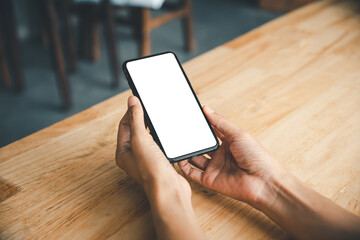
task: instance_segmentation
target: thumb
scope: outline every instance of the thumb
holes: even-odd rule
[[[130,114],[130,127],[131,135],[137,135],[140,133],[141,133],[146,130],[144,122],[144,115],[142,107],[138,98],[134,96],[130,96],[128,100],[128,107]]]
[[[226,137],[233,135],[238,132],[242,130],[221,115],[215,112],[210,107],[206,106],[203,107],[205,113],[211,124],[213,126],[221,133]]]

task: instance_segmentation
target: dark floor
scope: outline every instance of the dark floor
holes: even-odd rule
[[[68,111],[62,112],[56,80],[51,68],[48,49],[39,43],[26,43],[22,44],[22,58],[26,81],[26,89],[21,93],[15,93],[11,90],[0,86],[0,147],[8,144],[70,116],[125,90],[129,88],[123,76],[119,89],[112,89],[110,85],[111,79],[104,45],[102,49],[102,55],[100,61],[94,63],[80,60],[77,72],[69,77],[73,100],[73,107]],[[197,51],[191,54],[184,51],[180,21],[174,21],[152,32],[152,49],[154,53],[170,50],[176,53],[182,63],[255,28],[281,15],[280,13],[271,12],[260,9],[251,1],[231,0],[193,0],[193,10]],[[134,40],[129,37],[125,30],[118,29],[118,53],[122,61],[131,58],[137,57],[137,47]]]

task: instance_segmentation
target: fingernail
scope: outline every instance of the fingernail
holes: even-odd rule
[[[205,105],[206,111],[209,113],[214,113],[214,110],[209,107],[210,106]]]
[[[130,98],[129,96],[128,102],[128,106],[129,108],[133,106],[137,103],[137,100],[135,96],[131,96]]]

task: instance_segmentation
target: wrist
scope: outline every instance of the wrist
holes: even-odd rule
[[[279,199],[278,199],[282,192],[287,191],[291,189],[291,185],[295,184],[294,181],[294,176],[293,176],[283,168],[278,168],[273,174],[266,179],[264,179],[263,188],[259,195],[257,196],[256,200],[251,205],[261,211],[266,213],[266,210],[274,208],[274,206]]]
[[[167,206],[172,207],[175,205],[179,208],[186,210],[190,210],[192,213],[191,196],[191,191],[189,187],[190,186],[185,186],[179,181],[178,176],[170,176],[166,177],[158,177],[152,178],[145,182],[143,186],[148,199],[152,207],[159,208],[166,208]],[[190,191],[186,191],[186,187],[188,187]]]
[[[157,232],[159,239],[206,239],[197,221],[191,205],[191,190],[189,185],[186,180],[179,176],[174,176],[164,180],[157,178],[151,184],[149,183],[145,189],[147,195],[150,203],[152,216]]]

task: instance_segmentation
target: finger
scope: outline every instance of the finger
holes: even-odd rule
[[[128,100],[128,106],[130,114],[130,123],[131,135],[137,135],[142,133],[146,131],[144,120],[144,115],[142,107],[137,97],[133,96],[130,96]]]
[[[124,115],[119,124],[117,142],[117,149],[122,150],[125,145],[129,143],[130,139],[130,118],[129,111],[127,111]]]
[[[186,160],[178,162],[178,165],[181,170],[187,178],[191,179],[191,180],[200,184],[201,184],[201,180],[203,175],[203,172],[198,169],[192,167],[188,161],[189,160]]]
[[[214,127],[213,129],[215,133],[216,136],[222,141],[226,140],[225,139],[225,136],[216,128]]]
[[[216,149],[215,151],[208,153],[207,153],[211,159],[212,158],[213,158],[215,154],[217,151]]]
[[[208,164],[209,159],[202,155],[200,156],[194,157],[189,159],[189,162],[196,167],[204,171],[205,171],[206,167]]]
[[[219,114],[213,111],[210,107],[206,106],[204,106],[204,111],[210,122],[216,129],[226,137],[230,136],[239,131],[239,128],[235,125],[226,119],[226,118]]]

